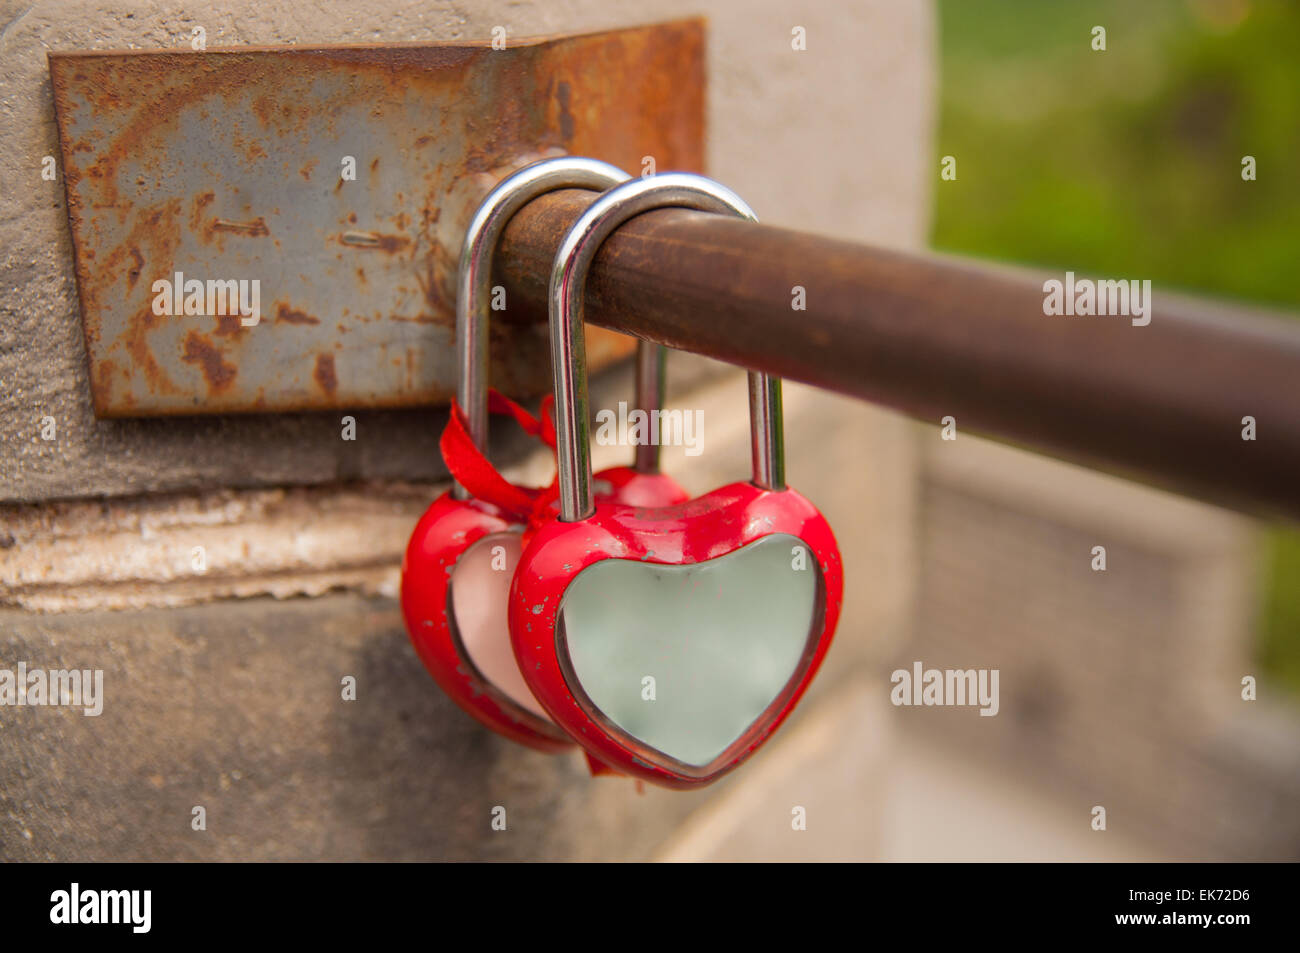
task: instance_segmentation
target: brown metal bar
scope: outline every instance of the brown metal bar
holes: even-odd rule
[[[934,424],[951,414],[962,432],[978,432],[1200,498],[1250,511],[1300,517],[1300,324],[1222,309],[1154,291],[1153,318],[1144,328],[1123,317],[1045,316],[1043,278],[987,265],[896,252],[675,208],[645,213],[626,224],[605,243],[590,272],[585,316],[593,323],[891,407]],[[554,193],[525,207],[507,227],[497,257],[497,279],[506,286],[512,320],[545,320],[546,280],[562,234],[593,198],[573,191]],[[791,310],[793,286],[805,288],[807,311]],[[1256,418],[1257,440],[1242,440],[1243,416]]]

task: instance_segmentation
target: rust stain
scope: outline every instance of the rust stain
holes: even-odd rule
[[[299,173],[305,181],[310,181],[311,175],[315,168],[319,162],[317,158],[311,158],[299,169]]]
[[[158,362],[149,345],[148,338],[149,333],[160,325],[161,319],[154,315],[151,308],[146,308],[132,318],[123,336],[125,347],[135,366],[143,373],[150,388],[157,391],[175,393],[176,389],[169,376]]]
[[[217,326],[213,333],[219,337],[236,338],[248,332],[250,328],[243,325],[241,316],[237,314],[225,314],[217,316]]]
[[[191,205],[189,224],[191,232],[206,237],[206,231],[203,226],[203,218],[206,210],[215,200],[215,193],[211,190],[207,190],[194,196]]]
[[[104,360],[95,369],[92,381],[92,390],[96,393],[112,393],[113,378],[118,372],[118,368],[115,362],[111,360]]]
[[[320,388],[328,395],[333,396],[337,388],[337,380],[334,355],[329,353],[319,353],[316,358],[313,376]]]
[[[424,272],[417,271],[415,275],[417,283],[428,307],[436,313],[439,301],[435,266],[432,256],[427,256],[424,261]]]
[[[77,255],[76,265],[87,340],[92,349],[99,346],[102,329],[98,318],[104,307],[102,296],[114,294],[117,282],[124,271],[130,284],[130,269],[125,260],[138,261],[133,253],[144,247],[143,257],[162,272],[162,263],[171,262],[181,237],[179,199],[141,210],[127,236],[100,261],[95,261],[95,256]],[[130,316],[107,350],[123,349],[131,361],[131,366],[143,374],[150,392],[171,395],[178,391],[150,348],[149,335],[167,319],[152,312],[153,297],[147,297],[143,305]],[[114,405],[116,394],[112,385],[117,377],[130,377],[130,373],[101,375],[91,372],[91,390],[97,412]]]
[[[221,351],[196,330],[190,330],[185,338],[182,360],[199,367],[207,383],[210,393],[220,394],[230,388],[237,375],[237,368],[225,361]]]
[[[317,325],[321,323],[319,319],[300,310],[295,309],[284,303],[278,303],[276,309],[275,322],[298,325]]]
[[[259,123],[264,128],[269,128],[272,123],[274,104],[270,95],[263,95],[253,100],[252,107],[252,111]]]
[[[559,122],[561,136],[566,144],[573,140],[575,131],[575,123],[570,108],[572,93],[569,83],[561,80],[557,85],[556,96],[559,107]]]

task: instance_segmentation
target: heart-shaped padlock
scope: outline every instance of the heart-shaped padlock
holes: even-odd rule
[[[628,218],[655,207],[679,206],[755,219],[751,210],[731,190],[696,175],[667,173],[625,183],[606,192],[578,219],[560,246],[550,280],[550,315],[557,408],[560,513],[532,526],[511,587],[508,625],[523,678],[552,719],[594,756],[620,772],[669,787],[688,788],[708,784],[744,761],[771,735],[805,691],[831,641],[841,607],[842,575],[839,551],[828,522],[807,499],[784,485],[780,380],[756,373],[749,374],[753,477],[676,505],[646,508],[592,498],[581,293],[589,266],[604,239]]]
[[[546,751],[566,750],[573,742],[552,723],[522,679],[510,643],[505,611],[510,582],[521,548],[521,532],[535,506],[543,507],[547,494],[511,486],[493,470],[482,455],[488,436],[487,348],[491,261],[499,236],[512,215],[535,196],[561,188],[605,189],[629,178],[613,165],[582,157],[562,157],[537,161],[506,178],[484,198],[468,230],[458,274],[457,337],[460,372],[458,399],[442,446],[450,469],[457,474],[449,445],[477,465],[473,472],[484,476],[475,495],[460,481],[433,503],[419,521],[408,544],[402,567],[401,603],[408,631],[416,651],[437,682],[462,708],[485,725],[518,742]],[[638,456],[636,469],[621,467],[601,472],[602,496],[663,506],[687,498],[683,489],[657,470],[657,458]],[[662,375],[662,347],[638,346],[638,405],[658,404],[656,365]],[[521,409],[493,393],[494,411],[510,412],[528,431],[545,438],[545,429]]]

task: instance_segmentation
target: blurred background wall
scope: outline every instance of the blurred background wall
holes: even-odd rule
[[[1300,538],[1294,526],[1265,524],[1005,448],[958,440],[946,446],[926,437],[920,476],[920,574],[911,658],[1001,658],[1005,707],[996,719],[952,719],[942,710],[924,710],[925,733],[1043,787],[1074,811],[1108,805],[1108,833],[1124,832],[1161,857],[1295,860],[1300,854]],[[1300,185],[1294,173],[1300,148],[1300,6],[1275,0],[1172,0],[1046,4],[1015,0],[976,4],[944,0],[939,5],[943,81],[935,154],[958,156],[958,177],[936,183],[932,245],[938,249],[1080,273],[1151,278],[1155,287],[1296,309],[1300,303],[1294,272],[1300,253]],[[1106,546],[1107,570],[1092,571],[1092,548]],[[972,851],[1010,856],[1018,847],[983,844]],[[1258,680],[1257,701],[1241,698],[1246,675]],[[1093,49],[1098,26],[1105,29],[1105,51]],[[1242,176],[1246,156],[1254,157],[1255,178]]]

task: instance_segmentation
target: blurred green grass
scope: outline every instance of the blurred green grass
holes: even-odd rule
[[[940,0],[942,76],[940,125],[934,169],[943,155],[957,157],[957,178],[938,183],[932,244],[939,249],[1064,270],[1150,279],[1160,286],[1300,310],[1300,3],[1284,0],[1074,0],[1065,4],[1039,0]],[[1300,530],[1278,526],[1266,530],[1257,663],[1292,692],[1300,693]],[[1242,180],[1242,157],[1255,156],[1257,180]],[[1106,27],[1106,51],[1092,50],[1092,28]]]

